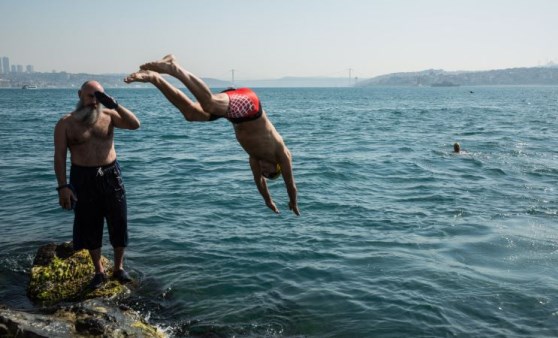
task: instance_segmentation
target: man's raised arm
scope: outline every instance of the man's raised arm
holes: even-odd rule
[[[99,92],[95,92],[95,97],[107,108],[116,113],[117,114],[111,113],[111,116],[114,126],[118,128],[134,130],[140,128],[140,122],[138,118],[129,110],[120,104],[112,97],[103,92]]]

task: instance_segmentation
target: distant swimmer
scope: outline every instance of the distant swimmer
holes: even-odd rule
[[[459,153],[461,152],[461,148],[460,144],[456,142],[456,144],[455,142],[453,146],[454,152],[455,153]]]
[[[297,190],[293,174],[291,153],[262,108],[260,100],[252,90],[247,88],[231,89],[214,95],[203,81],[182,67],[173,55],[167,55],[161,60],[147,63],[141,66],[139,71],[131,74],[123,80],[127,83],[138,82],[149,82],[159,89],[164,95],[183,115],[187,121],[211,121],[223,117],[229,120],[233,124],[237,140],[249,156],[249,162],[255,183],[267,206],[276,213],[280,212],[271,197],[267,186],[266,179],[274,179],[282,175],[289,197],[289,207],[296,215],[300,215],[297,203]],[[180,80],[194,96],[198,102],[194,102],[180,90],[173,86],[163,78],[160,74],[168,74]]]

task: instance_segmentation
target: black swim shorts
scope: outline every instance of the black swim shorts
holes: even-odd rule
[[[127,210],[126,195],[119,164],[116,160],[111,164],[100,167],[85,167],[72,164],[70,174],[70,182],[78,199],[74,209],[75,214],[73,230],[73,244],[75,250],[85,249],[94,250],[102,247],[102,242],[104,221],[106,218],[110,242],[113,247],[126,247],[128,243],[127,220]]]

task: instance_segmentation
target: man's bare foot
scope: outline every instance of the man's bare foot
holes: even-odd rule
[[[140,70],[147,70],[154,71],[160,73],[170,74],[176,67],[176,59],[174,55],[170,54],[164,57],[160,60],[155,61],[146,63],[140,66]]]
[[[161,76],[157,73],[149,70],[141,70],[139,71],[131,74],[125,78],[124,77],[124,82],[128,83],[137,82],[152,82],[157,78]]]

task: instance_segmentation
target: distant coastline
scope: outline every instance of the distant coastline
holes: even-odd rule
[[[450,72],[442,70],[431,69],[418,72],[396,73],[379,76],[359,82],[356,86],[360,87],[381,86],[441,86],[445,87],[450,86],[486,86],[517,85],[558,85],[558,67],[533,67],[531,68],[516,68],[482,71],[472,71]]]
[[[554,65],[545,67],[515,68],[481,71],[459,71],[453,72],[437,69],[432,69],[415,72],[409,72],[393,73],[360,80],[340,77],[286,77],[275,79],[249,80],[234,82],[210,78],[202,78],[211,88],[244,87],[266,87],[271,88],[278,87],[360,87],[383,86],[439,86],[443,84],[452,84],[452,86],[544,85],[558,85],[558,67]],[[128,85],[123,82],[124,74],[92,74],[80,73],[76,74],[64,72],[48,73],[34,72],[32,73],[18,73],[0,74],[0,88],[16,88],[20,89],[24,86],[35,86],[39,88],[79,88],[84,81],[91,79],[99,80],[106,88],[152,88],[150,84],[136,83]],[[179,87],[185,87],[173,78],[169,78],[170,82]]]
[[[0,74],[0,88],[8,88],[21,89],[26,86],[32,86],[38,89],[59,88],[79,88],[85,81],[93,79],[102,83],[105,88],[137,88],[139,87],[152,88],[150,84],[136,83],[129,85],[123,82],[124,77],[128,74],[94,74],[80,73],[76,74],[63,72],[49,73],[34,72],[32,73],[20,73]],[[204,79],[211,87],[230,87],[229,82],[212,79]],[[184,86],[173,78],[169,78],[169,82],[182,87]]]

